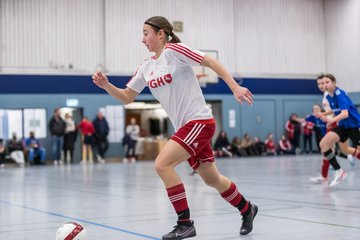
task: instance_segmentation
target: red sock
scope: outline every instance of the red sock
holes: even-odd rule
[[[353,154],[353,156],[355,156],[359,161],[360,159],[360,150],[359,152],[356,148]]]
[[[322,171],[322,176],[325,178],[327,178],[330,164],[328,160],[324,159],[323,158],[323,163],[321,173]]]
[[[190,219],[190,215],[187,201],[186,196],[184,185],[182,183],[175,186],[166,189],[167,191],[168,196],[177,214],[178,214],[179,220],[185,221]]]
[[[228,190],[224,191],[221,195],[225,200],[235,207],[237,207],[241,213],[242,214],[246,213],[249,208],[249,202],[241,195],[236,186],[233,182],[232,182]]]

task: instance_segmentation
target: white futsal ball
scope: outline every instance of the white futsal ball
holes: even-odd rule
[[[64,224],[57,230],[56,235],[56,240],[86,240],[87,238],[87,234],[86,230],[81,224],[73,222],[69,222]]]

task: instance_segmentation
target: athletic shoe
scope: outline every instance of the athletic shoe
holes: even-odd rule
[[[254,204],[251,204],[249,203],[251,210],[251,211],[247,216],[242,218],[242,225],[240,229],[240,235],[245,235],[251,232],[253,228],[253,221],[258,211],[258,207]]]
[[[316,177],[313,177],[309,179],[311,182],[318,184],[323,183],[328,181],[328,179],[323,177],[324,176],[320,176]]]
[[[348,155],[347,156],[347,160],[348,160],[351,167],[354,167],[355,165],[355,161],[352,155],[350,154]]]
[[[194,223],[191,219],[189,222],[180,222],[178,221],[176,226],[174,226],[174,230],[167,234],[162,237],[162,240],[178,240],[186,238],[188,238],[196,236],[196,232],[195,228]]]
[[[339,170],[336,170],[334,175],[334,179],[330,184],[330,185],[328,186],[333,187],[338,184],[342,181],[347,178],[348,174],[343,170],[341,169],[337,169]]]

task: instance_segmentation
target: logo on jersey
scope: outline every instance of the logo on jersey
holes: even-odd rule
[[[151,88],[155,88],[164,86],[168,84],[171,84],[172,80],[172,78],[171,74],[167,74],[161,77],[159,77],[155,79],[153,79],[148,82],[148,86]]]
[[[194,143],[193,144],[196,149],[198,145],[198,142]]]

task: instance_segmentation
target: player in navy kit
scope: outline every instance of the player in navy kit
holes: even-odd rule
[[[359,159],[360,157],[360,134],[359,130],[360,124],[360,115],[351,100],[345,92],[336,86],[336,78],[331,74],[326,74],[323,78],[326,91],[329,93],[326,97],[329,103],[331,109],[320,115],[323,121],[327,122],[327,125],[331,125],[338,122],[338,125],[324,136],[320,143],[321,151],[325,157],[333,167],[335,170],[334,180],[330,183],[330,187],[335,186],[347,177],[347,173],[341,168],[332,149],[335,143],[340,142],[344,143],[350,138],[354,146],[356,146],[352,154]],[[334,114],[334,118],[328,118],[325,116]]]
[[[210,108],[207,106],[199,84],[191,67],[200,65],[211,68],[224,80],[234,94],[235,99],[239,102],[253,103],[253,94],[246,88],[239,86],[224,66],[214,59],[200,51],[193,50],[181,43],[179,38],[173,32],[173,27],[166,18],[158,16],[147,19],[143,26],[143,42],[150,52],[154,52],[155,56],[145,60],[128,83],[125,89],[118,88],[111,84],[103,73],[98,72],[93,75],[93,82],[101,88],[105,89],[109,94],[126,104],[132,102],[139,93],[147,86],[166,111],[176,131],[156,158],[155,163],[155,169],[165,185],[168,196],[178,216],[177,224],[171,232],[163,236],[162,239],[182,239],[196,236],[194,223],[191,219],[184,186],[181,179],[174,169],[186,159],[190,165],[202,178],[207,185],[214,187],[225,200],[238,209],[243,217],[243,221],[240,230],[241,235],[247,234],[253,230],[253,220],[257,213],[258,209],[256,205],[252,204],[241,195],[236,186],[231,180],[219,173],[216,166],[211,145],[211,140],[215,131],[215,122]]]

